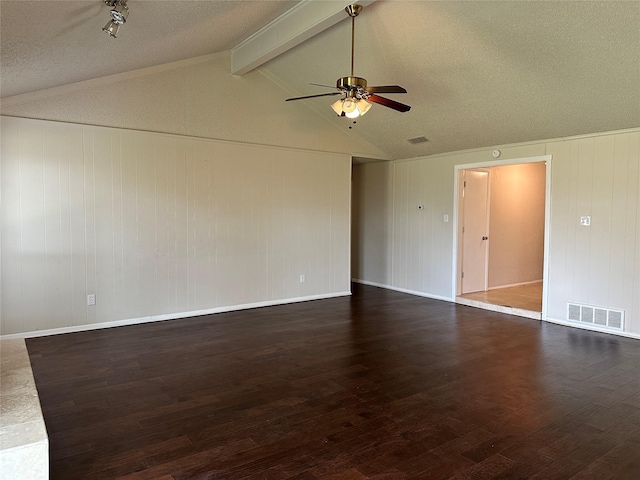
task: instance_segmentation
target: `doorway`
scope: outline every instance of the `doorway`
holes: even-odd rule
[[[487,290],[488,272],[488,252],[489,206],[489,191],[490,169],[470,169],[462,171],[462,203],[461,214],[462,222],[461,287],[461,294],[468,294]]]
[[[456,252],[455,298],[457,303],[538,319],[544,318],[546,291],[544,287],[544,280],[547,264],[547,244],[549,201],[550,155],[471,165],[456,166],[457,205],[456,210],[457,233]]]

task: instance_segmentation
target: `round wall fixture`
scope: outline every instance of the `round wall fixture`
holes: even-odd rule
[[[501,155],[501,151],[499,150],[493,150],[492,155],[495,158],[497,158]]]

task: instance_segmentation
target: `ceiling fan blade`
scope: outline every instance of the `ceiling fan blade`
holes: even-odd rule
[[[411,107],[407,105],[373,94],[367,97],[367,101],[385,106],[401,112],[405,112],[409,111]]]
[[[331,92],[333,93],[328,93],[312,95],[299,97],[291,98],[286,99],[285,101],[289,101],[305,99],[319,97],[328,96],[341,95],[341,92]]]
[[[309,85],[317,86],[321,87],[330,88],[336,88],[336,86],[334,84],[333,86],[321,84],[315,83],[311,83],[310,81]]]
[[[372,94],[381,93],[407,93],[406,89],[400,86],[396,85],[389,85],[385,86],[373,86],[365,87],[365,91]]]

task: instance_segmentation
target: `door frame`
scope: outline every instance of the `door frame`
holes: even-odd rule
[[[499,166],[546,162],[545,192],[544,245],[543,278],[542,319],[547,320],[548,286],[548,275],[549,269],[548,260],[550,229],[551,195],[551,171],[552,155],[542,155],[538,156],[525,157],[455,165],[454,186],[453,226],[452,271],[452,283],[451,296],[453,300],[460,295],[461,284],[460,271],[460,251],[461,243],[459,238],[462,225],[459,217],[461,188],[460,183],[462,170],[478,169]]]

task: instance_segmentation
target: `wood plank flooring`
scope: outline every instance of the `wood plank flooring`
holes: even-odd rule
[[[470,293],[461,295],[461,297],[484,302],[496,305],[506,306],[515,308],[537,312],[542,312],[542,281],[533,283]]]
[[[27,343],[49,435],[52,479],[186,480],[237,479],[637,479],[640,468],[640,341],[560,326],[356,284],[353,296],[164,322],[29,339]]]

